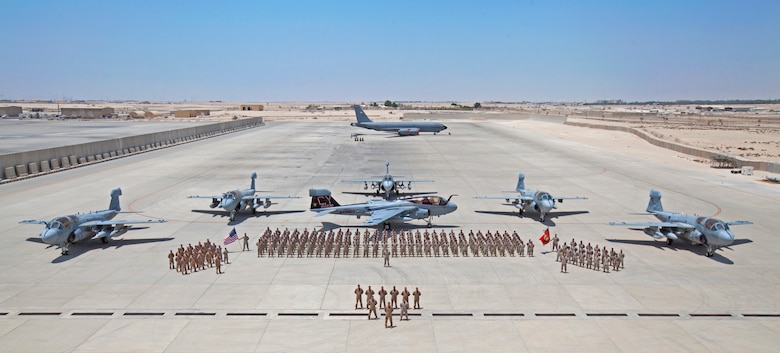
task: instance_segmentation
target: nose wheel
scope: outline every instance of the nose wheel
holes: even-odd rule
[[[229,217],[230,221],[235,221],[236,214],[236,210],[231,210],[233,211],[230,211]]]

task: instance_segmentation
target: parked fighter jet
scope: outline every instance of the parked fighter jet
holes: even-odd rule
[[[416,121],[388,122],[374,122],[367,116],[359,105],[355,105],[354,108],[356,115],[357,122],[351,123],[351,126],[355,126],[380,131],[387,131],[394,132],[401,136],[406,136],[419,135],[420,132],[431,132],[435,134],[448,128],[443,124],[438,122]]]
[[[48,222],[40,220],[25,220],[18,223],[25,224],[43,224],[47,227],[41,232],[41,240],[47,244],[58,245],[61,249],[62,255],[68,255],[68,246],[73,243],[95,237],[106,243],[112,238],[124,234],[130,228],[129,224],[138,224],[161,223],[166,220],[112,220],[120,211],[119,197],[122,193],[120,187],[111,191],[111,201],[107,210],[97,211],[84,214],[69,215],[56,218]]]
[[[735,238],[728,225],[753,224],[748,221],[723,222],[717,219],[664,211],[661,202],[661,193],[657,190],[650,190],[650,199],[646,211],[662,222],[638,222],[634,223],[620,222],[610,222],[609,224],[614,226],[645,227],[644,232],[656,239],[666,239],[669,246],[675,240],[683,238],[696,245],[700,244],[706,246],[706,256],[711,257],[718,248],[732,244]]]
[[[546,217],[553,209],[557,209],[555,200],[561,203],[565,200],[570,199],[582,200],[588,198],[579,196],[573,197],[554,197],[545,191],[526,189],[524,183],[525,174],[521,172],[519,175],[516,190],[521,194],[516,195],[498,196],[477,196],[476,199],[504,199],[518,209],[520,217],[529,207],[540,214],[540,221],[544,222]]]
[[[255,195],[255,180],[257,177],[256,171],[251,174],[251,184],[249,189],[227,191],[222,196],[188,196],[188,198],[209,198],[213,200],[209,207],[214,209],[218,206],[228,212],[230,221],[234,221],[237,212],[246,208],[250,209],[253,215],[256,213],[256,209],[261,208],[266,209],[272,205],[271,199],[284,199],[301,198],[298,196],[283,196]],[[261,199],[265,199],[264,203]]]
[[[391,197],[393,192],[395,192],[395,196],[399,196],[401,190],[406,189],[411,190],[411,182],[433,182],[433,180],[403,179],[394,179],[389,173],[389,161],[386,161],[386,172],[384,176],[370,179],[352,179],[342,180],[342,182],[360,183],[364,183],[364,190],[366,190],[370,187],[378,196],[382,192],[384,192],[384,199],[389,200]]]
[[[427,219],[427,226],[431,228],[433,216],[439,216],[453,212],[457,209],[457,205],[450,201],[453,195],[446,199],[438,196],[424,196],[400,199],[392,201],[382,200],[373,200],[366,203],[347,205],[341,205],[331,196],[331,192],[326,189],[310,189],[309,194],[311,198],[311,211],[317,212],[316,217],[328,214],[353,215],[359,218],[364,215],[368,217],[364,224],[370,226],[382,224],[385,229],[390,229],[390,221],[399,220],[405,222],[417,219]]]

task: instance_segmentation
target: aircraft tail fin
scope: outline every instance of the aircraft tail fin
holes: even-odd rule
[[[652,189],[649,194],[650,198],[646,211],[649,212],[661,212],[663,211],[663,207],[661,201],[661,192],[657,190],[653,189]]]
[[[119,196],[123,194],[122,193],[121,188],[115,188],[110,192],[111,200],[109,206],[109,210],[120,211],[121,211],[120,203],[119,200]]]
[[[326,189],[310,189],[309,194],[311,198],[311,202],[310,209],[314,210],[319,209],[340,206],[338,202],[331,196],[331,192]]]
[[[251,182],[250,189],[255,190],[255,180],[257,177],[257,173],[255,172],[254,171],[251,175]]]
[[[516,192],[517,190],[518,192],[525,189],[524,181],[525,177],[525,175],[522,171],[520,174],[519,172],[518,180],[516,188]]]
[[[373,121],[365,114],[365,113],[359,105],[355,105],[354,108],[356,114],[356,118],[358,123],[368,123]]]

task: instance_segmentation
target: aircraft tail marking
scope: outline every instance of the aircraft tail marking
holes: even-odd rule
[[[326,189],[310,189],[309,194],[311,197],[311,202],[310,209],[314,210],[319,209],[340,206],[338,202],[331,196],[331,192]]]
[[[663,210],[662,204],[661,201],[661,192],[657,190],[653,189],[652,189],[649,194],[650,198],[646,211],[649,212],[662,212]]]
[[[524,181],[525,175],[522,171],[520,174],[519,172],[518,180],[516,188],[516,192],[517,190],[518,192],[525,189]]]
[[[365,113],[359,105],[355,105],[354,108],[356,114],[356,118],[358,123],[369,123],[373,121],[365,114]]]
[[[120,203],[119,200],[119,196],[123,194],[122,193],[121,188],[117,188],[112,190],[110,194],[111,198],[111,200],[109,206],[109,210],[120,211],[121,211]]]
[[[255,172],[254,171],[251,175],[251,182],[250,189],[255,190],[255,180],[257,177],[257,173]]]

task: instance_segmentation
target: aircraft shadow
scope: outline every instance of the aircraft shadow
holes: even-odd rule
[[[124,246],[150,243],[170,241],[174,239],[173,237],[165,237],[161,238],[154,238],[132,239],[119,238],[110,240],[108,243],[104,244],[99,240],[93,239],[72,244],[69,247],[69,255],[61,255],[51,261],[53,263],[61,263],[75,258],[81,255],[93,250],[118,249]],[[28,241],[39,242],[43,241],[36,241],[31,238],[27,238]],[[50,245],[46,248],[55,247],[54,245]]]
[[[264,216],[267,217],[284,214],[299,213],[305,212],[305,210],[280,210],[278,211],[259,211],[254,214],[247,212],[241,212],[237,213],[235,221],[229,221],[227,225],[237,225],[242,223],[248,219],[260,217]],[[211,217],[229,218],[228,213],[224,211],[214,210],[191,210],[191,212],[213,215]]]
[[[506,211],[486,211],[476,210],[473,212],[484,214],[489,214],[522,218],[526,218],[538,222],[538,214],[534,211],[526,212],[521,216],[518,215],[518,212]],[[568,216],[580,214],[586,214],[590,211],[556,211],[548,214],[544,222],[539,222],[547,226],[555,226],[556,224],[553,220],[553,218],[557,218],[563,216]],[[527,216],[530,212],[532,216]]]
[[[611,243],[626,244],[634,245],[651,246],[662,251],[687,251],[703,257],[706,251],[705,247],[701,245],[696,245],[684,240],[675,241],[672,245],[667,245],[665,241],[661,240],[636,240],[614,239],[607,239],[605,240]],[[722,249],[734,250],[730,246],[752,243],[752,240],[748,239],[736,239],[731,245],[718,249],[710,259],[728,265],[733,265],[734,262],[722,254]]]

